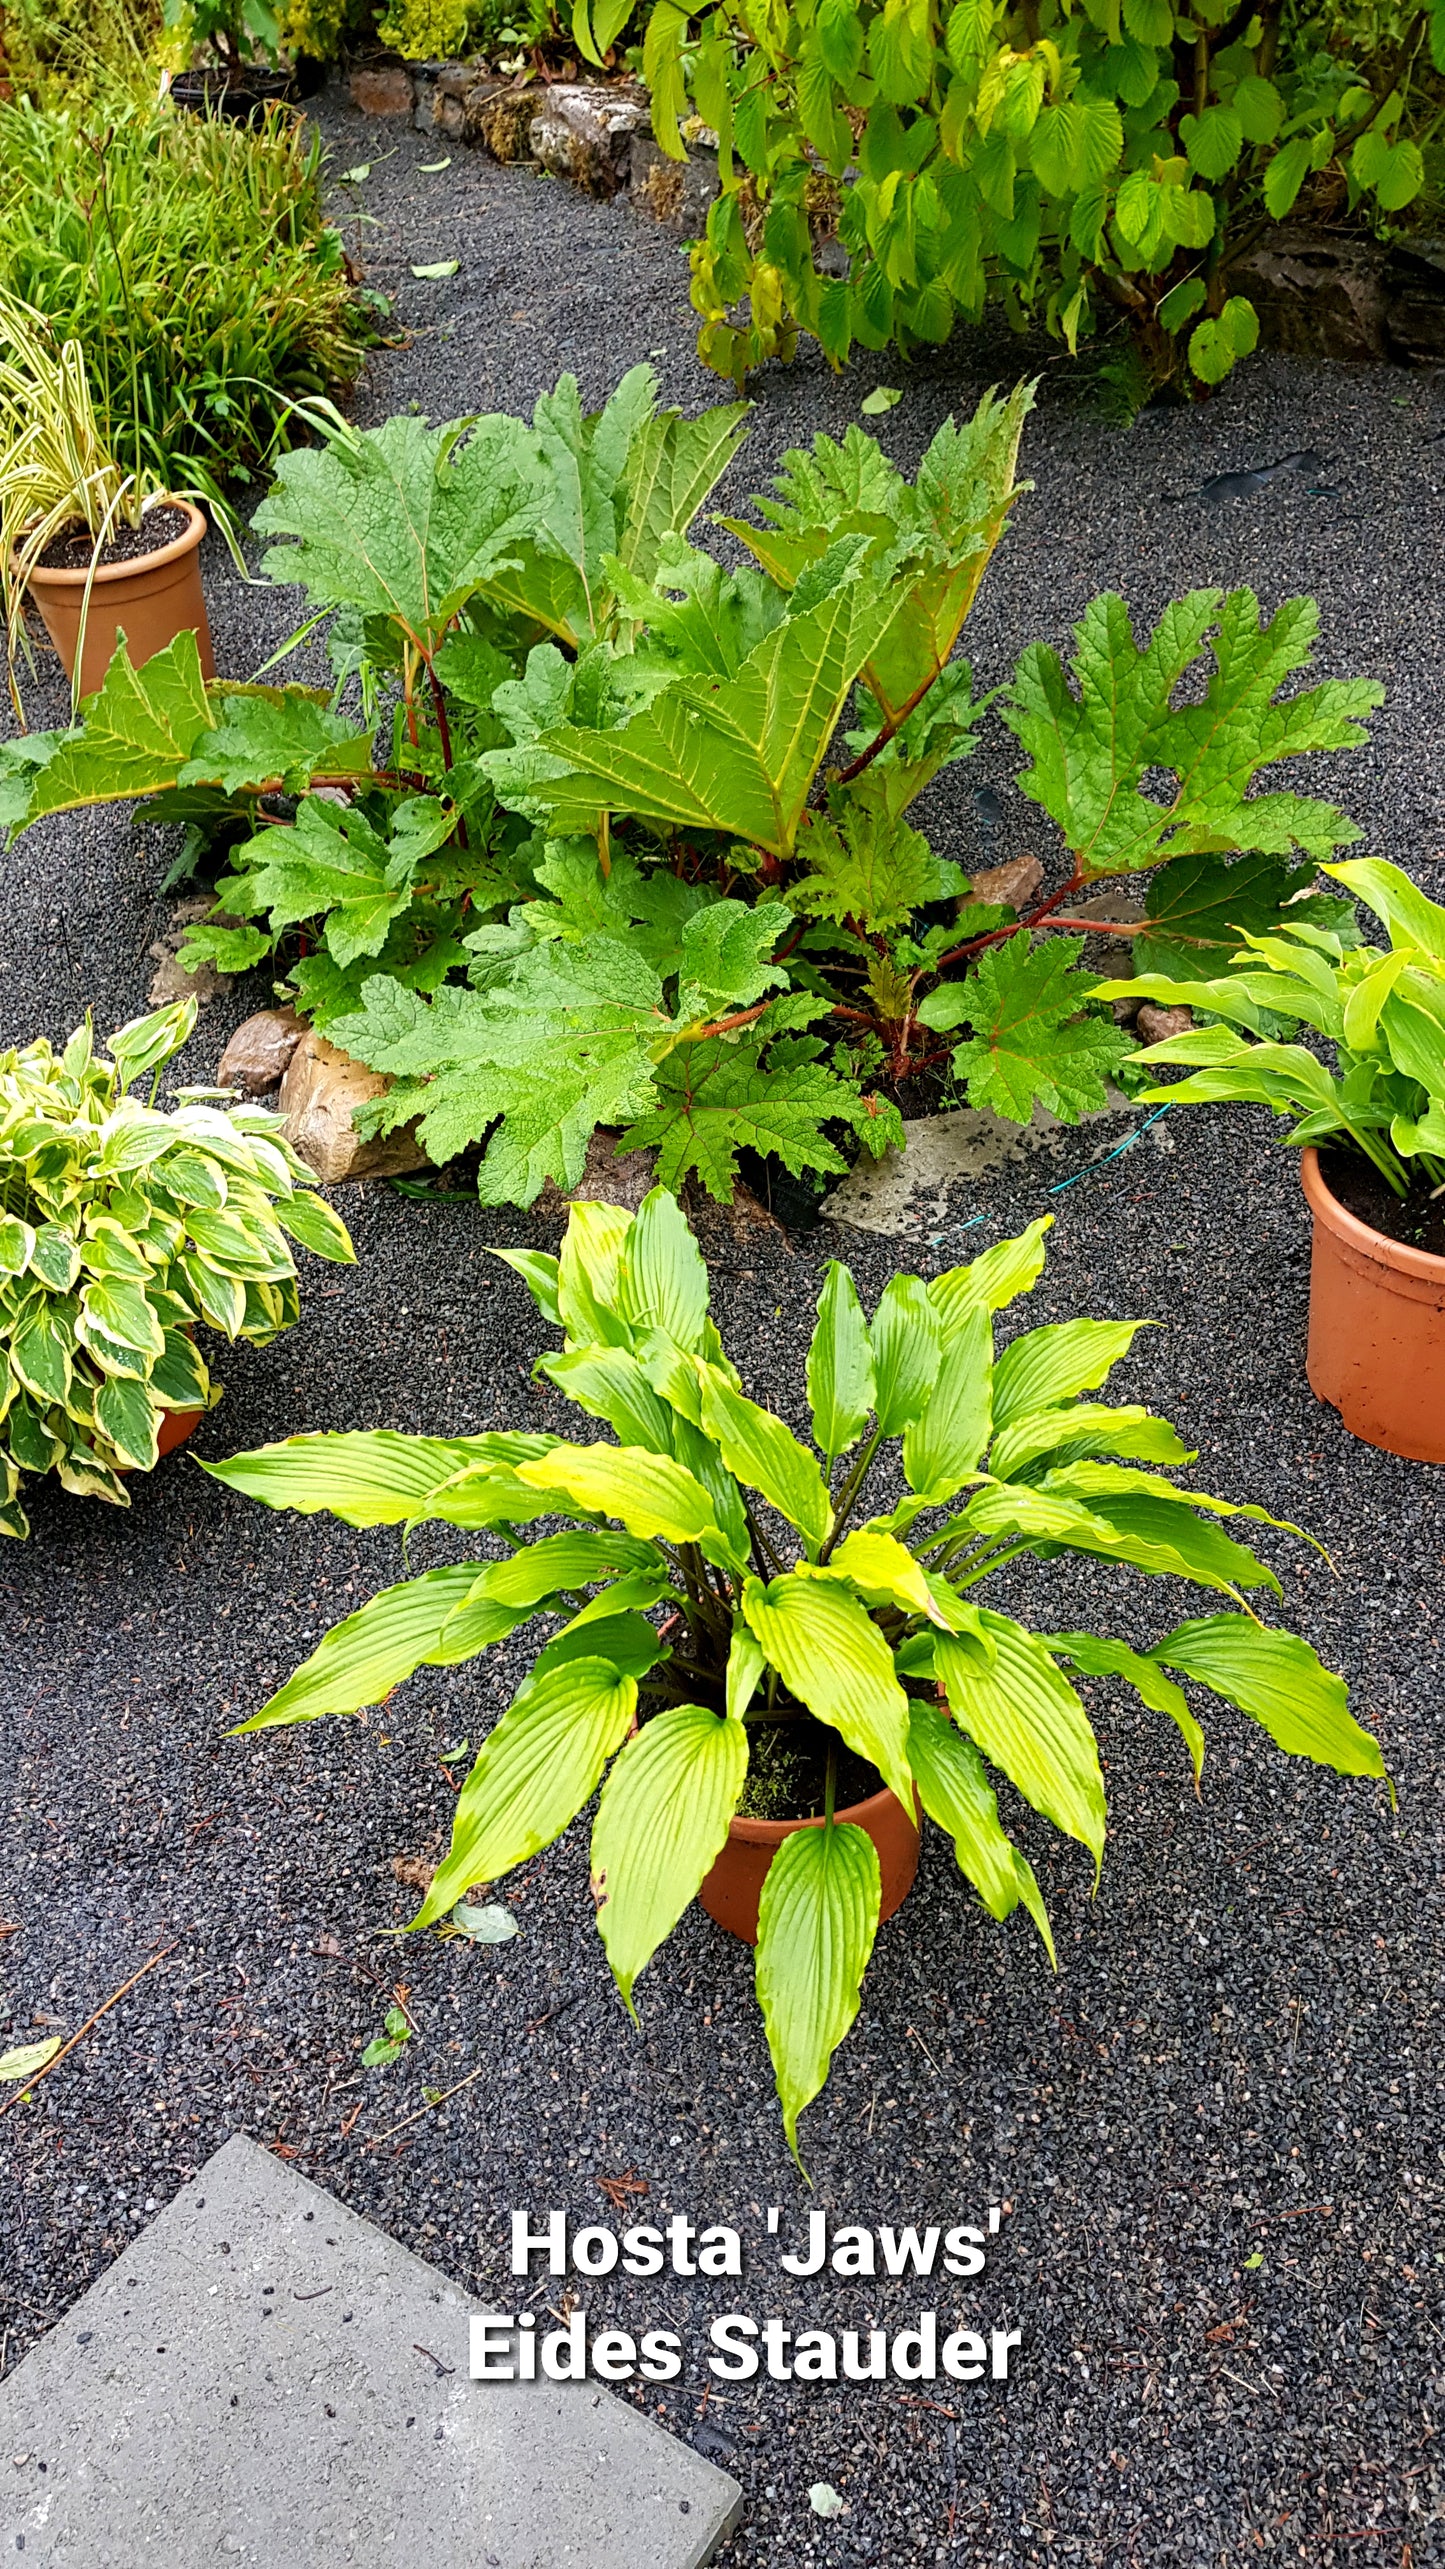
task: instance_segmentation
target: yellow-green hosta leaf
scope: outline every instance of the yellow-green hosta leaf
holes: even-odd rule
[[[989,1440],[992,1422],[993,1356],[991,1314],[979,1304],[959,1314],[944,1347],[935,1383],[925,1406],[904,1430],[902,1467],[914,1492],[939,1503],[951,1497],[976,1469]]]
[[[621,1251],[635,1217],[622,1208],[584,1201],[573,1206],[560,1252],[557,1283],[558,1310],[569,1348],[606,1343],[632,1345],[632,1326],[622,1317],[618,1300]]]
[[[760,1903],[756,1979],[788,2142],[796,2159],[798,2117],[824,2085],[834,2052],[856,2019],[862,1979],[875,1940],[881,1904],[881,1879],[877,1852],[866,1831],[851,1823],[801,1827],[782,1842],[768,1870]]]
[[[817,1308],[818,1316],[808,1355],[806,1381],[816,1444],[831,1461],[855,1443],[874,1405],[875,1383],[873,1351],[852,1275],[841,1263],[829,1260]]]
[[[565,1499],[585,1511],[616,1518],[634,1535],[682,1543],[717,1544],[720,1539],[709,1496],[692,1474],[667,1457],[639,1448],[598,1443],[585,1446],[564,1444],[553,1447],[546,1455],[518,1467],[516,1477],[527,1486]]]
[[[832,1510],[817,1459],[800,1446],[782,1420],[736,1391],[709,1367],[702,1377],[702,1429],[718,1446],[728,1470],[747,1486],[759,1490],[812,1547],[824,1543],[832,1523]]]
[[[908,1699],[898,1681],[887,1639],[860,1604],[840,1585],[796,1573],[780,1576],[766,1586],[751,1578],[744,1589],[743,1614],[767,1657],[793,1695],[876,1767],[907,1810],[912,1808],[912,1782],[907,1762]]]
[[[867,1605],[893,1605],[910,1614],[921,1614],[947,1632],[957,1630],[964,1612],[960,1602],[956,1608],[944,1581],[931,1579],[911,1552],[892,1533],[865,1526],[850,1532],[831,1554],[827,1570],[812,1575],[843,1577],[858,1589]]]
[[[982,1619],[996,1650],[992,1661],[974,1643],[934,1635],[934,1663],[955,1717],[990,1762],[1007,1775],[1031,1806],[1091,1851],[1097,1868],[1102,1861],[1105,1831],[1105,1795],[1095,1739],[1079,1698],[1037,1639],[1009,1619],[984,1610]]]
[[[696,1705],[683,1705],[656,1716],[626,1745],[612,1766],[601,1795],[591,1841],[591,1884],[599,1929],[618,1988],[631,2013],[634,1982],[690,1904],[725,1840],[747,1773],[748,1745],[745,1725]]]
[[[502,1561],[489,1563],[477,1573],[474,1594],[508,1607],[533,1607],[549,1596],[612,1578],[621,1573],[649,1573],[666,1578],[666,1565],[652,1546],[608,1529],[579,1529],[544,1537]]]
[[[726,1676],[726,1710],[731,1719],[740,1720],[752,1701],[766,1666],[765,1657],[756,1637],[745,1623],[734,1624],[730,1642]]]
[[[1018,1417],[995,1436],[989,1455],[990,1471],[1000,1479],[1008,1479],[1046,1455],[1059,1452],[1070,1460],[1102,1455],[1124,1456],[1171,1465],[1184,1465],[1198,1458],[1194,1451],[1187,1449],[1171,1424],[1138,1405],[1117,1406],[1079,1402]]]
[[[210,1406],[210,1380],[206,1366],[193,1339],[182,1331],[166,1329],[164,1354],[154,1362],[147,1380],[148,1392],[164,1407],[174,1409]]]
[[[942,1349],[942,1325],[927,1288],[917,1276],[897,1275],[891,1279],[880,1300],[870,1330],[876,1377],[875,1407],[879,1426],[885,1436],[897,1435],[924,1410],[937,1379]]]
[[[591,1796],[607,1762],[631,1728],[637,1701],[636,1682],[602,1659],[585,1657],[564,1662],[528,1679],[485,1742],[457,1802],[450,1849],[413,1924],[422,1928],[444,1915],[473,1882],[491,1883],[553,1842]]]
[[[968,1310],[977,1305],[991,1311],[1003,1310],[1022,1294],[1030,1290],[1043,1271],[1046,1256],[1045,1237],[1055,1217],[1048,1215],[1039,1218],[1017,1237],[997,1242],[968,1265],[955,1268],[934,1279],[928,1288],[929,1298],[940,1318],[946,1340]]]
[[[1048,1652],[1065,1657],[1087,1675],[1120,1677],[1130,1684],[1148,1708],[1166,1713],[1177,1725],[1189,1751],[1197,1785],[1202,1770],[1205,1736],[1190,1710],[1182,1690],[1164,1672],[1156,1660],[1140,1655],[1118,1640],[1076,1632],[1036,1635]]]
[[[505,1432],[470,1439],[417,1436],[385,1430],[301,1434],[202,1467],[214,1478],[267,1505],[308,1515],[324,1511],[357,1528],[413,1522],[427,1515],[426,1500],[461,1471],[506,1467],[539,1456],[555,1441],[547,1436]]]
[[[958,1863],[991,1914],[1002,1922],[1022,1901],[1032,1917],[1052,1962],[1056,1959],[1050,1925],[1032,1868],[1010,1841],[998,1818],[996,1797],[977,1748],[935,1704],[917,1696],[911,1700],[909,1743],[910,1761],[926,1814],[953,1837]]]
[[[562,1326],[558,1295],[559,1259],[544,1252],[518,1249],[490,1248],[487,1253],[513,1269],[524,1281],[544,1319],[555,1326]]]
[[[957,1522],[972,1532],[995,1536],[1018,1535],[1028,1542],[1048,1542],[1126,1562],[1154,1574],[1185,1577],[1235,1596],[1240,1588],[1280,1585],[1274,1573],[1246,1547],[1236,1543],[1216,1525],[1201,1522],[1186,1507],[1153,1497],[1115,1497],[1090,1506],[1066,1491],[1031,1487],[1021,1483],[990,1483],[979,1490]]]
[[[686,1352],[700,1349],[709,1296],[707,1270],[695,1238],[673,1194],[660,1186],[649,1192],[622,1243],[618,1266],[618,1309],[635,1331],[659,1330]]]
[[[234,1735],[331,1714],[346,1714],[381,1701],[431,1655],[453,1610],[468,1602],[478,1574],[475,1562],[432,1570],[417,1578],[380,1591],[364,1606],[331,1629],[306,1661],[260,1711],[238,1726]]]
[[[1281,1748],[1342,1773],[1372,1775],[1388,1779],[1379,1743],[1349,1715],[1346,1682],[1323,1666],[1308,1643],[1294,1634],[1263,1627],[1246,1616],[1222,1614],[1186,1621],[1153,1647],[1148,1656],[1207,1686],[1259,1722]]]
[[[996,1362],[993,1381],[993,1412],[995,1425],[1000,1428],[1023,1416],[1070,1401],[1081,1391],[1098,1387],[1147,1322],[1105,1322],[1084,1318],[1034,1329],[1013,1340]]]
[[[553,1382],[572,1403],[610,1426],[620,1442],[668,1455],[673,1451],[674,1412],[653,1388],[636,1356],[620,1345],[592,1345],[541,1357],[533,1370]]]

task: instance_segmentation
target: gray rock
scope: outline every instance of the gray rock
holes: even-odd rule
[[[239,1089],[245,1097],[263,1097],[277,1088],[306,1030],[292,1008],[277,1008],[261,1011],[245,1020],[233,1033],[221,1057],[216,1079],[219,1086]]]
[[[825,1201],[822,1218],[892,1237],[911,1237],[947,1211],[951,1189],[961,1182],[977,1183],[1009,1177],[1032,1161],[1048,1166],[1070,1129],[1039,1104],[1028,1126],[1021,1127],[989,1113],[967,1108],[904,1122],[905,1150],[889,1149],[877,1162],[861,1158]],[[1111,1091],[1111,1104],[1084,1117],[1082,1122],[1113,1127],[1101,1147],[1109,1148],[1135,1112],[1126,1100]]]
[[[528,130],[532,156],[549,172],[568,179],[593,196],[608,199],[620,192],[628,183],[631,139],[647,124],[647,106],[642,94],[615,86],[556,84],[542,92]]]
[[[279,1106],[291,1144],[324,1184],[406,1172],[426,1165],[426,1155],[416,1140],[415,1123],[379,1138],[365,1139],[357,1133],[353,1120],[355,1109],[386,1093],[390,1080],[350,1058],[313,1031],[305,1034],[293,1054],[280,1085]]]
[[[181,959],[186,929],[204,919],[225,927],[245,924],[216,913],[213,894],[183,900],[173,908],[168,928],[146,948],[149,956],[158,963],[147,992],[149,1006],[161,1007],[192,998],[201,1009],[230,989],[230,977],[220,973],[208,959],[189,969]]]
[[[343,2562],[473,2569],[490,2560],[536,2569],[702,2569],[741,2513],[736,2480],[598,2385],[472,2381],[468,2368],[473,2297],[252,2141],[237,2135],[214,2155],[0,2388],[4,2457],[0,2526],[6,2559],[124,2569],[154,2561],[188,2569],[233,2557],[262,2569],[335,2569]]]

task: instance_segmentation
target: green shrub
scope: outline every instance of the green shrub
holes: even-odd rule
[[[436,1522],[499,1536],[508,1554],[434,1570],[383,1592],[336,1627],[244,1730],[344,1713],[381,1701],[418,1667],[464,1663],[544,1615],[558,1624],[461,1787],[449,1849],[414,1924],[440,1920],[475,1882],[493,1883],[557,1838],[602,1784],[590,1857],[598,1927],[623,1999],[699,1890],[744,1793],[753,1746],[778,1725],[843,1743],[953,1838],[960,1867],[994,1918],[1025,1907],[1053,1957],[1050,1928],[1033,1869],[1001,1825],[990,1768],[1102,1866],[1106,1800],[1094,1732],[1068,1671],[1122,1681],[1181,1731],[1198,1781],[1205,1739],[1177,1678],[1204,1685],[1260,1723],[1280,1748],[1346,1774],[1384,1775],[1378,1743],[1349,1716],[1345,1686],[1299,1637],[1264,1626],[1242,1594],[1280,1589],[1274,1573],[1219,1520],[1281,1521],[1163,1477],[1194,1460],[1166,1420],[1092,1397],[1143,1324],[1082,1319],[1020,1333],[995,1362],[992,1317],[1030,1289],[1043,1269],[1046,1220],[939,1278],[893,1277],[869,1328],[847,1268],[829,1266],[805,1374],[817,1454],[744,1393],[708,1311],[708,1272],[674,1201],[658,1189],[633,1216],[595,1203],[574,1208],[560,1256],[501,1250],[565,1340],[536,1370],[618,1440],[574,1443],[547,1433],[301,1435],[206,1468],[247,1496],[360,1526]],[[835,1821],[831,1769],[824,1825],[785,1840],[763,1889],[756,1975],[789,2143],[855,2014],[880,1910],[878,1857],[863,1828]],[[1090,1632],[1040,1630],[979,1602],[984,1580],[1007,1565],[1063,1552],[1197,1583],[1245,1608],[1186,1620],[1146,1650]],[[906,1494],[855,1524],[883,1454],[900,1465]],[[562,1512],[576,1528],[527,1540],[518,1530]]]
[[[221,1395],[194,1337],[200,1325],[264,1346],[300,1316],[290,1237],[332,1262],[353,1262],[350,1238],[267,1110],[242,1106],[229,1114],[190,1099],[165,1114],[153,1105],[160,1069],[189,1038],[197,1010],[187,1001],[119,1029],[108,1062],[94,1053],[89,1019],[56,1057],[45,1040],[0,1056],[0,1533],[23,1537],[29,1528],[20,1498],[21,1474],[55,1471],[68,1492],[129,1505],[125,1474],[152,1469],[167,1412],[214,1408]],[[129,1092],[149,1073],[151,1103]]]
[[[870,349],[937,342],[996,299],[1018,325],[1037,315],[1072,351],[1109,310],[1126,317],[1146,384],[1214,385],[1257,343],[1257,314],[1230,271],[1264,224],[1319,196],[1384,223],[1420,196],[1426,169],[1410,125],[1438,119],[1445,57],[1445,8],[1318,6],[1303,0],[1253,13],[1226,0],[954,0],[795,0],[791,8],[743,0],[659,0],[648,25],[645,58],[658,140],[680,157],[689,113],[717,136],[722,189],[692,259],[704,361],[737,380],[808,332],[840,366],[856,340]],[[832,213],[849,259],[846,276],[824,270],[816,255],[817,218]]]
[[[365,728],[304,689],[203,688],[188,636],[137,674],[121,654],[80,728],[0,751],[0,821],[17,824],[100,800],[149,794],[144,816],[221,829],[230,851],[213,922],[192,929],[183,954],[241,972],[283,952],[296,1001],[333,1040],[393,1082],[363,1114],[369,1130],[421,1117],[421,1142],[439,1162],[485,1138],[484,1199],[531,1202],[547,1178],[575,1186],[593,1128],[622,1126],[675,1188],[691,1173],[726,1201],[744,1148],[775,1153],[793,1173],[842,1171],[841,1138],[876,1153],[898,1139],[904,1082],[958,1080],[971,1102],[1026,1122],[1037,1100],[1068,1121],[1100,1105],[1130,1042],[1094,1002],[1077,935],[1033,937],[1048,924],[1082,931],[1067,897],[1111,876],[1148,876],[1143,966],[1205,974],[1281,918],[1337,925],[1350,906],[1311,891],[1315,862],[1359,835],[1335,807],[1291,790],[1253,791],[1261,771],[1302,753],[1355,745],[1379,687],[1333,680],[1281,696],[1308,663],[1317,619],[1307,599],[1263,617],[1252,592],[1198,591],[1169,607],[1142,646],[1119,597],[1092,602],[1070,667],[1041,644],[1024,652],[1000,708],[1025,753],[1019,788],[1056,824],[1065,883],[1022,914],[983,898],[907,817],[925,786],[974,747],[982,710],[955,646],[1011,513],[1028,386],[939,431],[910,484],[859,429],[786,456],[771,489],[722,522],[754,559],[730,572],[685,533],[742,439],[742,408],[660,414],[645,366],[588,416],[569,377],[523,422],[499,416],[434,429],[409,416],[284,458],[255,526],[276,540],[265,567],[307,594],[306,630],[329,619],[337,673],[362,676]]]
[[[46,315],[60,340],[81,341],[102,434],[121,467],[173,486],[221,482],[258,464],[286,434],[289,403],[351,383],[376,333],[348,281],[340,236],[321,217],[319,142],[285,113],[254,129],[154,105],[120,110],[104,129],[76,111],[42,110],[22,100],[0,106],[0,262],[10,291]]]

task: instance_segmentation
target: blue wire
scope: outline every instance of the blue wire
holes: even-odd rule
[[[1069,1178],[1050,1187],[1048,1193],[1053,1194],[1064,1191],[1086,1178],[1092,1177],[1135,1146],[1145,1132],[1171,1109],[1167,1103],[1157,1108],[1153,1114],[1126,1136],[1116,1148]]]

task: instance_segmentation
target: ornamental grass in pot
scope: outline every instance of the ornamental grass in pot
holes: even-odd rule
[[[73,706],[97,690],[122,637],[132,663],[140,667],[187,629],[195,633],[204,677],[215,674],[198,555],[208,525],[192,494],[169,491],[144,472],[122,472],[97,424],[80,341],[57,343],[43,314],[0,292],[0,570],[11,700],[24,725],[14,672],[27,599],[35,603],[72,685]]]
[[[191,1096],[166,1113],[154,1104],[159,1071],[189,1037],[197,1010],[190,1000],[122,1027],[112,1038],[109,1061],[96,1054],[88,1019],[57,1056],[46,1041],[0,1055],[0,1532],[22,1537],[30,1530],[21,1497],[22,1474],[54,1471],[67,1492],[128,1506],[127,1479],[175,1448],[222,1396],[195,1338],[201,1325],[263,1346],[300,1317],[291,1239],[336,1263],[354,1260],[349,1236],[266,1109],[241,1106],[227,1112]],[[130,1092],[149,1073],[150,1102]]]
[[[1194,1459],[1166,1420],[1091,1398],[1143,1324],[1082,1319],[1023,1332],[995,1359],[993,1321],[1039,1278],[1047,1221],[931,1281],[896,1275],[867,1323],[849,1270],[829,1264],[805,1372],[814,1445],[746,1395],[709,1312],[708,1273],[675,1199],[658,1188],[636,1214],[592,1203],[573,1207],[559,1257],[501,1249],[564,1342],[536,1370],[609,1433],[579,1444],[548,1433],[412,1436],[387,1431],[300,1435],[205,1468],[248,1496],[356,1525],[442,1523],[488,1539],[486,1551],[387,1588],[337,1626],[244,1730],[356,1711],[383,1699],[419,1666],[457,1666],[544,1615],[551,1629],[457,1796],[451,1844],[413,1924],[439,1922],[476,1882],[493,1883],[555,1840],[602,1786],[591,1837],[591,1878],[600,1934],[623,2000],[716,1866],[779,1739],[822,1764],[819,1822],[782,1832],[761,1888],[755,1975],[789,2144],[855,2015],[884,1900],[879,1845],[844,1776],[859,1771],[906,1814],[919,1807],[952,1838],[961,1869],[995,1919],[1025,1907],[1052,1955],[1050,1926],[1034,1871],[999,1816],[996,1778],[1102,1863],[1106,1799],[1094,1732],[1068,1670],[1124,1680],[1181,1731],[1197,1778],[1204,1737],[1178,1679],[1201,1682],[1260,1722],[1282,1748],[1343,1772],[1383,1776],[1381,1752],[1307,1642],[1257,1619],[1243,1592],[1279,1589],[1275,1573],[1219,1521],[1282,1522],[1164,1477]],[[1182,1622],[1146,1651],[1092,1632],[1038,1630],[981,1602],[985,1581],[1021,1556],[1068,1551],[1196,1582],[1235,1607]]]
[[[1246,935],[1239,967],[1216,981],[1176,982],[1158,974],[1104,986],[1099,994],[1188,1003],[1217,1021],[1167,1039],[1136,1054],[1138,1062],[1190,1065],[1189,1078],[1141,1093],[1170,1103],[1248,1099],[1297,1120],[1285,1139],[1303,1147],[1302,1180],[1314,1223],[1307,1371],[1314,1393],[1335,1406],[1353,1435],[1405,1458],[1445,1463],[1445,915],[1400,868],[1382,860],[1359,860],[1325,868],[1383,924],[1388,947],[1360,943],[1346,930],[1299,923],[1270,936]],[[1305,1044],[1274,1040],[1277,1021],[1311,1030],[1334,1050],[1334,1072]]]

